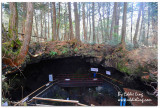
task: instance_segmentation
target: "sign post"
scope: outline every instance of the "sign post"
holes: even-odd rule
[[[98,68],[91,68],[91,72],[92,70],[94,72],[93,77],[96,78],[96,72],[98,72]]]

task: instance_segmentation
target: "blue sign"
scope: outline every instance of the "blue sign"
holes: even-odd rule
[[[121,107],[122,105],[123,103],[123,106],[126,106],[126,98],[121,97],[120,104]]]

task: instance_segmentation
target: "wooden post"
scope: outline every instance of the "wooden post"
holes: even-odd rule
[[[36,105],[36,98],[35,100],[35,107]]]

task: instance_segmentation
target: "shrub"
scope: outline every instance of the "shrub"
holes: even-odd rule
[[[62,54],[64,54],[68,52],[70,50],[67,48],[63,48]]]
[[[77,48],[75,48],[74,51],[75,52],[79,51],[79,49]]]
[[[57,55],[57,52],[52,51],[49,53],[52,57],[53,56]]]

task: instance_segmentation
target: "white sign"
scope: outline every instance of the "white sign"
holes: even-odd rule
[[[106,71],[107,76],[108,75],[111,75],[111,72],[110,71]]]
[[[53,81],[53,77],[52,74],[49,74],[49,81]]]
[[[98,72],[98,68],[91,68],[91,71]]]
[[[96,78],[92,79],[95,81],[98,79]]]
[[[65,79],[65,81],[70,81],[70,79]]]

